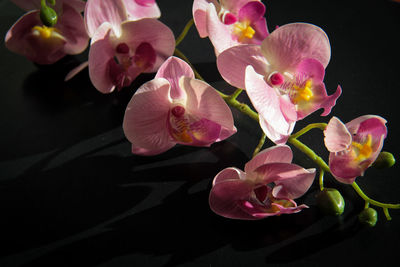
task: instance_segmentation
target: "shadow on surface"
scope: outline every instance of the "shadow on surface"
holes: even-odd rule
[[[212,146],[210,150],[179,146],[159,156],[153,157],[136,157],[100,156],[95,153],[89,153],[54,168],[46,169],[47,162],[36,166],[9,186],[7,192],[14,195],[14,204],[5,208],[9,219],[8,225],[1,227],[9,244],[7,250],[3,250],[4,254],[22,261],[27,254],[33,260],[26,260],[28,266],[45,266],[57,263],[57,266],[94,266],[127,255],[141,256],[148,255],[166,257],[167,267],[185,263],[229,245],[236,250],[245,251],[273,246],[302,232],[319,218],[314,209],[290,216],[273,217],[263,221],[238,221],[226,219],[213,214],[208,205],[208,194],[213,176],[223,168],[230,166],[240,166],[249,159],[230,142],[221,142]],[[186,159],[178,163],[169,163],[180,158],[194,156],[203,153],[211,153],[217,158],[216,162],[188,162]],[[28,251],[46,245],[45,250],[33,256]],[[300,250],[292,253],[291,258],[303,257],[305,252]],[[58,241],[83,233],[85,234],[63,243]],[[9,202],[10,196],[0,194]],[[89,231],[96,227],[95,234]]]

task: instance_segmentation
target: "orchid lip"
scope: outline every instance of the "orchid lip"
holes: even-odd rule
[[[125,43],[119,43],[116,48],[117,49],[115,49],[117,53],[122,54],[128,54],[130,50],[129,46]]]

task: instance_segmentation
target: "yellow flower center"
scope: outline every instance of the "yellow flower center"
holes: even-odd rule
[[[372,148],[372,138],[371,134],[368,134],[367,139],[364,143],[352,142],[353,152],[354,150],[357,156],[355,159],[355,161],[362,161],[370,157],[373,151]]]
[[[236,22],[233,29],[234,34],[238,36],[238,41],[241,42],[245,41],[247,37],[247,39],[252,39],[255,33],[255,30],[251,27],[249,22]]]
[[[301,101],[308,101],[312,99],[313,95],[313,93],[311,89],[312,87],[312,82],[311,80],[307,80],[304,85],[305,86],[299,87],[301,86],[294,85],[293,88],[295,91],[294,98],[292,99],[294,103],[295,104],[296,104]]]
[[[53,27],[48,27],[44,25],[42,26],[34,26],[32,29],[33,34],[36,35],[40,36],[41,38],[48,39],[52,36],[54,32],[58,33],[56,29]]]

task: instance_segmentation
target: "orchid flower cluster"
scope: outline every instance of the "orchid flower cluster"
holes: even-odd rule
[[[140,73],[156,73],[154,78],[138,88],[127,106],[123,122],[123,130],[132,147],[132,153],[145,156],[159,155],[177,145],[208,147],[237,133],[230,107],[236,108],[259,123],[263,134],[251,160],[245,164],[244,170],[234,167],[226,168],[215,175],[209,197],[210,208],[217,214],[231,219],[254,220],[276,215],[296,213],[309,206],[294,202],[309,190],[319,172],[321,207],[335,207],[327,213],[342,214],[344,206],[343,198],[337,190],[323,187],[324,174],[329,173],[339,182],[351,185],[365,201],[365,208],[359,215],[360,220],[372,226],[376,223],[377,213],[369,204],[382,208],[387,219],[390,219],[389,209],[400,209],[400,204],[381,203],[366,196],[355,181],[371,166],[395,164],[393,154],[381,152],[387,133],[386,120],[376,115],[365,115],[344,123],[334,115],[328,123],[313,123],[293,134],[295,124],[317,110],[323,109],[321,116],[329,116],[343,89],[338,85],[334,94],[328,95],[324,83],[325,70],[331,58],[331,49],[328,37],[320,27],[306,23],[293,23],[279,26],[271,32],[268,31],[265,15],[265,6],[260,0],[193,0],[193,17],[176,40],[170,28],[158,20],[162,14],[155,0],[51,0],[11,0],[27,12],[9,30],[5,38],[6,47],[38,64],[53,64],[65,56],[78,54],[89,48],[88,60],[67,74],[66,81],[88,66],[91,83],[100,93],[110,93],[128,87]],[[224,80],[237,89],[228,96],[209,85],[192,66],[187,58],[177,47],[194,23],[201,38],[208,38],[214,47],[217,67]],[[314,128],[323,130],[325,147],[330,152],[328,164],[297,138]],[[307,169],[292,163],[293,155],[288,143],[299,149],[314,161],[318,168]],[[252,107],[235,99],[243,92],[247,93]],[[263,149],[265,138],[269,139],[276,145]]]

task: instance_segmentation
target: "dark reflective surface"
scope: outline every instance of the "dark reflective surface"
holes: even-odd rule
[[[85,59],[86,54],[65,59],[51,67],[36,66],[25,59],[6,50],[3,43],[1,50],[1,63],[0,165],[0,266],[260,266],[267,265],[314,266],[370,266],[375,265],[396,266],[400,234],[400,211],[391,211],[392,221],[385,220],[382,210],[378,208],[379,220],[377,226],[371,229],[362,227],[356,222],[365,202],[348,186],[338,184],[328,176],[325,185],[338,188],[346,200],[345,214],[337,218],[322,215],[315,206],[316,183],[299,202],[311,207],[298,214],[275,217],[253,222],[228,220],[213,214],[208,205],[208,195],[212,179],[223,168],[233,166],[242,168],[249,159],[261,133],[257,124],[235,110],[233,112],[238,133],[227,140],[213,145],[210,149],[178,146],[159,156],[141,157],[130,154],[130,145],[123,135],[121,124],[126,105],[134,91],[142,84],[152,78],[154,74],[142,75],[129,88],[107,95],[97,92],[91,84],[86,69],[71,81],[63,82],[65,74]],[[400,54],[396,37],[400,24],[400,4],[385,0],[353,1],[344,5],[330,1],[273,1],[266,2],[268,27],[271,31],[278,25],[299,21],[313,23],[323,28],[331,39],[332,59],[326,71],[325,83],[329,93],[333,93],[339,83],[343,88],[343,93],[332,113],[346,122],[361,115],[377,114],[387,119],[389,132],[383,148],[399,156],[398,98]],[[208,40],[199,39],[194,27],[179,48],[188,56],[205,79],[220,90],[229,93],[233,89],[222,81],[215,66],[215,57]],[[386,170],[369,169],[357,182],[370,197],[385,202],[400,202],[398,172],[399,166]],[[158,0],[163,21],[178,35],[191,16],[191,1]],[[8,1],[1,1],[1,33],[4,37],[7,30],[23,12]],[[321,132],[314,130],[301,139],[326,158]],[[331,116],[321,118],[318,111],[297,124],[296,130],[311,122],[327,122]],[[314,167],[313,163],[294,148],[295,163],[308,167]],[[244,94],[239,100],[247,101]]]

